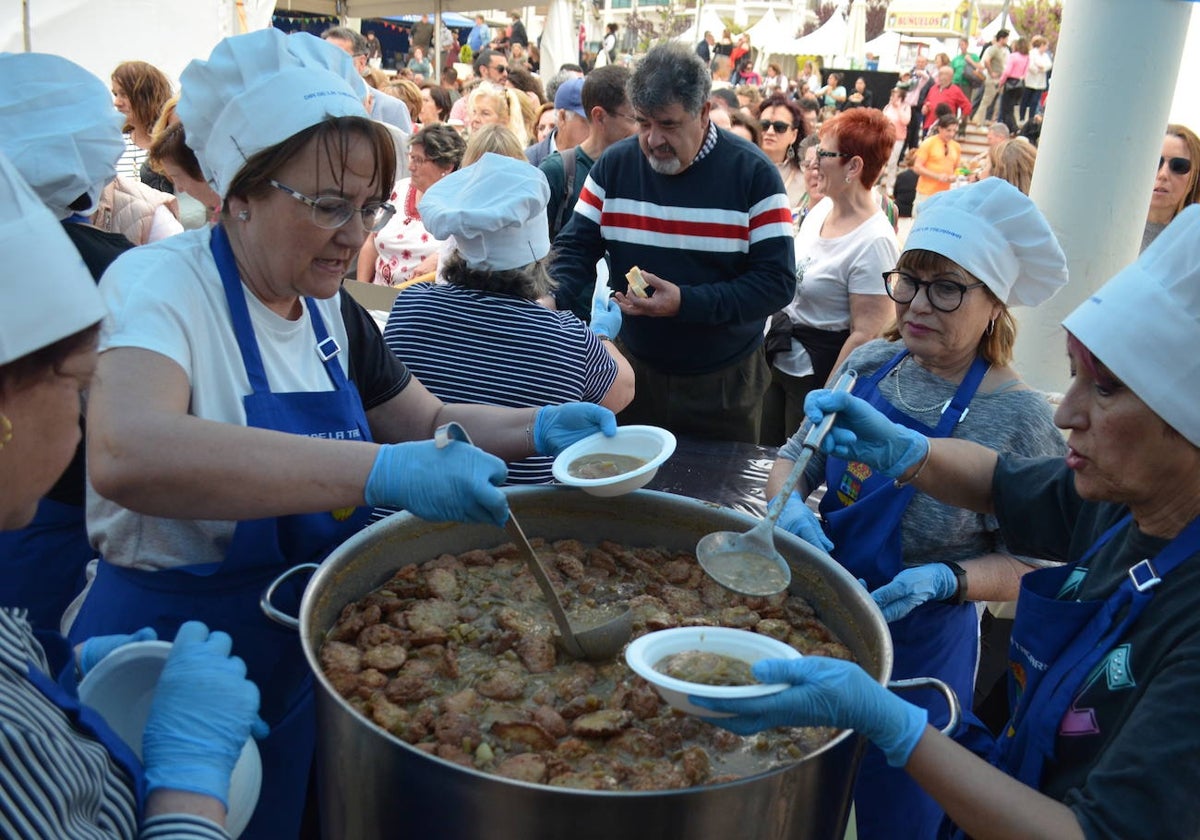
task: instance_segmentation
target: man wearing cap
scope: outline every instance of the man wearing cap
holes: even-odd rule
[[[549,136],[526,150],[526,158],[533,166],[538,166],[552,153],[563,153],[574,148],[588,136],[589,126],[587,112],[582,104],[583,77],[570,79],[559,86],[555,92],[554,105],[557,112],[557,125]]]
[[[762,397],[771,378],[762,348],[765,319],[791,300],[794,284],[791,214],[778,170],[753,147],[733,142],[708,120],[711,79],[705,66],[688,45],[666,44],[651,48],[632,74],[628,92],[639,126],[638,135],[611,145],[590,171],[571,218],[557,238],[552,274],[561,283],[555,295],[558,308],[569,308],[596,279],[595,264],[607,251],[618,303],[625,317],[621,341],[637,375],[636,398],[622,416],[624,422],[648,422],[700,437],[757,442]],[[630,292],[624,278],[637,267],[650,290],[646,298]]]
[[[929,725],[927,714],[852,663],[817,656],[754,666],[758,681],[791,683],[791,688],[760,701],[698,701],[706,707],[738,716],[714,721],[742,735],[777,726],[836,725],[862,734],[942,805],[953,824],[940,837],[1193,838],[1200,836],[1200,800],[1194,795],[1200,775],[1200,650],[1200,402],[1195,399],[1200,373],[1200,206],[1185,209],[1136,261],[1090,295],[1064,319],[1071,384],[1055,411],[1055,423],[1068,433],[1066,458],[1010,458],[967,440],[931,438],[891,421],[864,400],[827,390],[810,393],[805,412],[815,424],[837,412],[823,448],[939,500],[994,518],[1009,550],[1062,562],[1021,577],[1010,651],[1010,721],[993,744],[978,741],[968,753]],[[972,584],[947,581],[916,596],[917,603],[970,598]],[[902,806],[894,817],[900,826],[907,820]]]
[[[632,135],[637,129],[626,89],[630,73],[627,68],[615,64],[595,69],[584,79],[575,80],[581,84],[582,112],[586,115],[588,134],[573,150],[551,154],[539,165],[551,189],[547,210],[552,241],[565,224],[578,199],[588,174],[595,162],[609,146]],[[582,119],[570,119],[569,123],[573,128]],[[563,126],[561,112],[559,125]]]
[[[125,148],[119,116],[115,114],[107,85],[88,71],[59,56],[31,53],[0,53],[0,76],[7,81],[0,91],[0,152],[4,153],[58,220],[96,281],[113,260],[134,246],[123,234],[100,230],[87,220],[106,185],[116,176],[116,163]],[[87,535],[85,517],[84,447],[81,442],[68,469],[40,503],[35,519],[27,528],[0,534],[0,556],[5,559],[0,581],[0,604],[25,606],[33,628],[57,632],[63,611],[86,583],[85,567],[95,556]],[[63,300],[59,304],[68,308],[73,301]]]

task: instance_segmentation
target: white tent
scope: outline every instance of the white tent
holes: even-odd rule
[[[902,51],[902,45],[923,45],[926,56],[943,50],[942,43],[939,39],[904,35],[896,31],[888,30],[864,44],[864,51],[869,52],[879,57],[879,70],[893,70],[911,63],[909,53],[912,47]],[[953,52],[957,52],[956,45]]]
[[[827,22],[813,32],[805,36],[778,44],[771,52],[782,55],[799,55],[832,56],[839,55],[845,47],[847,23],[844,17],[836,11]]]
[[[1001,28],[1001,16],[997,15],[994,19],[985,26],[981,28],[976,36],[979,42],[984,43],[990,42],[994,40],[996,32]],[[1021,35],[1013,22],[1011,15],[1007,17],[1006,25],[1003,28],[1007,29],[1010,33],[1009,44],[1014,43]]]
[[[578,30],[574,21],[574,8],[570,0],[551,0],[544,22],[540,51],[541,59],[541,75],[546,79],[551,78],[563,63],[578,63]]]
[[[695,46],[702,39],[704,32],[709,31],[719,40],[723,31],[728,26],[711,7],[705,6],[701,11],[699,25],[695,22],[684,32],[674,39]]]
[[[15,52],[29,51],[60,54],[83,66],[107,84],[113,70],[119,63],[133,58],[148,61],[176,81],[189,60],[207,57],[218,41],[229,35],[269,27],[276,0],[28,0],[24,3],[7,0],[0,15],[0,51]],[[28,22],[22,17],[22,5],[28,9]]]
[[[852,0],[847,21],[847,29],[843,54],[848,60],[847,67],[865,66],[865,51],[866,0]]]

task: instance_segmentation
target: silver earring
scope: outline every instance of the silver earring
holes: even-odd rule
[[[237,219],[240,221],[245,222],[250,219],[250,212],[247,210],[242,210],[237,213]]]
[[[986,331],[986,335],[992,335],[994,331],[995,317],[989,321],[989,324]]]

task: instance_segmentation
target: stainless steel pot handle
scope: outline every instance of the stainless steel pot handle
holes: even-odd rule
[[[940,730],[945,735],[949,736],[958,728],[961,718],[961,706],[955,691],[943,681],[929,677],[918,677],[918,678],[890,681],[887,686],[890,690],[899,691],[921,688],[933,688],[944,696],[949,707],[950,717],[947,725]]]
[[[319,564],[313,563],[304,563],[290,568],[275,578],[265,590],[260,598],[260,608],[266,617],[279,624],[290,629],[299,630],[299,619],[280,610],[273,605],[272,600],[278,587],[292,576],[302,572],[312,572],[319,568]]]

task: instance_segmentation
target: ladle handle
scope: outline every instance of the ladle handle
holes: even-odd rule
[[[766,519],[773,524],[778,518],[785,504],[799,482],[814,452],[818,450],[821,442],[827,434],[836,418],[836,411],[825,416],[819,425],[811,427],[802,442],[803,450],[779,491],[768,507]],[[846,371],[839,377],[832,390],[837,391],[850,392],[856,383],[857,373],[852,369]]]

